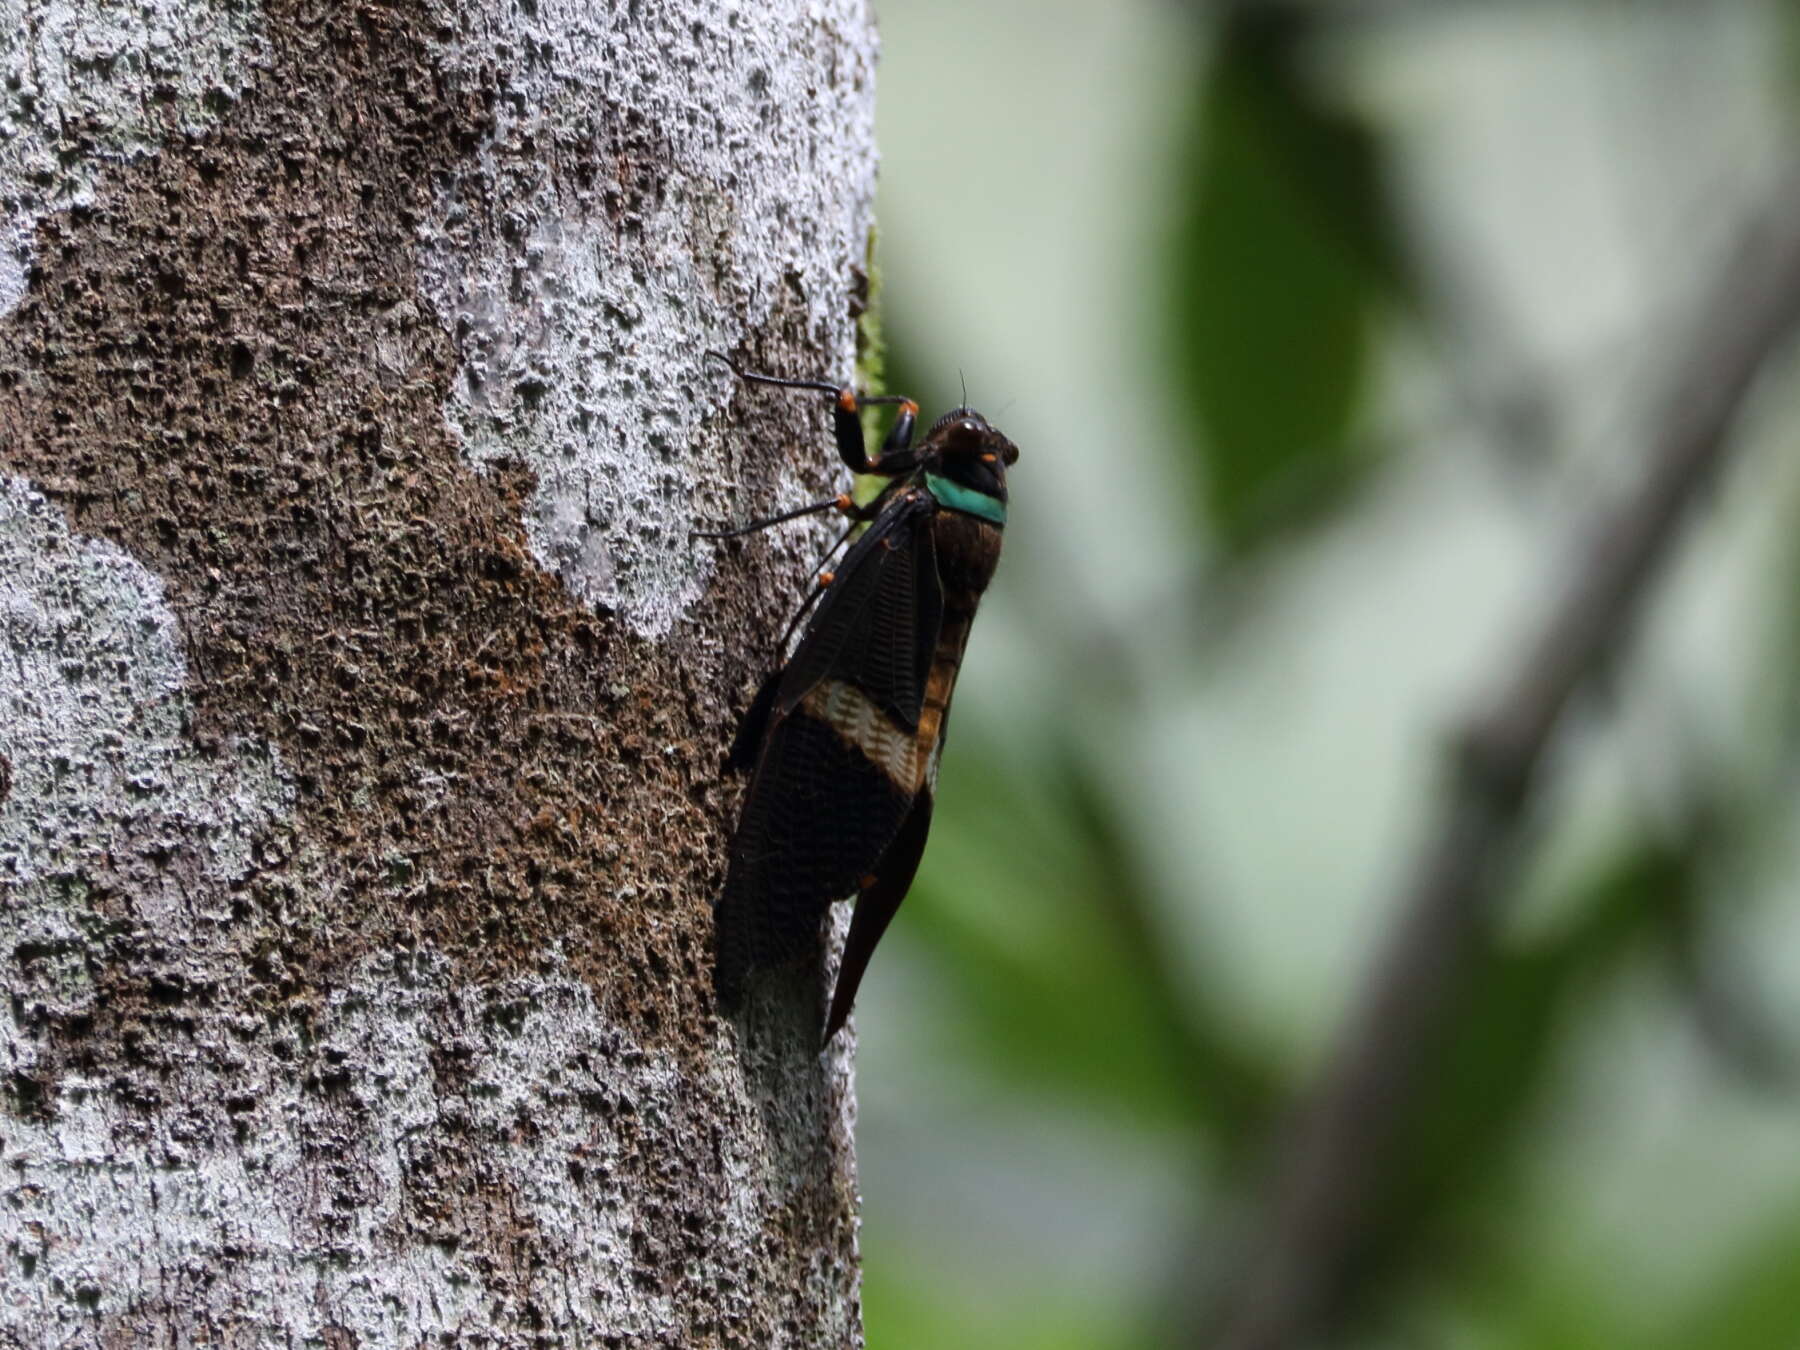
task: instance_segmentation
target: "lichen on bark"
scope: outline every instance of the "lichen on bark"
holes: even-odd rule
[[[743,441],[707,345],[800,370],[848,372],[872,178],[872,27],[859,0],[729,3],[146,4],[11,0],[6,69],[29,68],[0,158],[0,207],[19,271],[0,330],[0,609],[9,651],[0,678],[0,972],[13,996],[0,1023],[0,1343],[416,1344],[841,1345],[859,1340],[847,1057],[816,1055],[818,971],[729,1025],[711,1013],[706,952],[731,794],[717,772],[732,713],[779,627],[794,545],[753,544],[718,572],[685,542],[687,524],[825,485],[819,420],[800,407],[759,406],[760,434]]]

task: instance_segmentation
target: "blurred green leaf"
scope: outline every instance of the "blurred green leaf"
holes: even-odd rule
[[[1483,1246],[1492,1236],[1493,1197],[1503,1192],[1552,1063],[1587,1005],[1585,997],[1633,955],[1652,951],[1695,900],[1692,848],[1651,837],[1634,839],[1590,877],[1570,911],[1578,917],[1559,934],[1525,947],[1500,947],[1487,956],[1471,977],[1432,1060],[1384,1190],[1378,1223],[1360,1252],[1351,1287],[1391,1296],[1405,1271],[1443,1275],[1481,1259]]]
[[[1791,4],[1777,5],[1778,41],[1772,46],[1785,75],[1786,88],[1791,108],[1800,113],[1800,8]]]
[[[1772,687],[1774,745],[1778,759],[1789,758],[1800,741],[1800,481],[1787,488],[1783,505],[1788,525],[1778,565],[1784,584],[1776,588],[1776,612],[1773,618],[1773,649],[1766,660],[1770,670],[1769,683]],[[1794,25],[1800,32],[1800,18]]]
[[[1027,1292],[946,1288],[942,1282],[921,1275],[903,1251],[877,1249],[865,1253],[862,1296],[867,1350],[1033,1350],[1132,1350],[1145,1344],[1142,1336],[1121,1323],[1116,1311],[1088,1307],[1053,1289],[1040,1287]]]
[[[910,931],[948,971],[946,980],[969,1051],[1022,1084],[1124,1115],[1137,1125],[1201,1126],[1226,1146],[1243,1140],[1265,1125],[1277,1097],[1269,1072],[1178,987],[1179,976],[1163,963],[1170,945],[1151,931],[1153,904],[1113,806],[1080,759],[1052,738],[1028,751],[1029,769],[999,745],[981,745],[960,731],[957,753],[944,772],[932,845],[907,907]]]
[[[1696,1301],[1692,1309],[1657,1344],[1667,1350],[1684,1350],[1702,1345],[1711,1350],[1789,1350],[1800,1341],[1800,1207],[1748,1249]]]
[[[1472,1306],[1482,1333],[1476,1343],[1486,1350],[1615,1350],[1633,1343],[1632,1332],[1624,1326],[1619,1312],[1594,1286],[1594,1282],[1565,1271],[1547,1279],[1540,1263],[1532,1263],[1524,1270],[1510,1272],[1512,1279],[1498,1278],[1501,1273],[1491,1267],[1481,1273],[1481,1287]]]
[[[1381,147],[1373,131],[1354,114],[1327,101],[1304,63],[1304,49],[1317,19],[1281,5],[1237,6],[1226,19],[1197,109],[1198,123],[1186,176],[1191,188],[1171,259],[1174,381],[1185,392],[1202,439],[1201,478],[1206,516],[1228,549],[1241,553],[1265,541],[1275,530],[1342,498],[1373,458],[1349,436],[1370,357],[1379,302],[1405,290],[1396,233],[1390,222]]]
[[[1269,1069],[1234,1036],[1224,1010],[1213,1006],[1207,988],[1189,988],[1172,942],[1162,933],[1154,885],[1143,867],[1143,848],[1132,838],[1123,808],[1076,746],[1065,738],[1054,741],[1054,785],[1073,833],[1101,882],[1092,893],[1101,919],[1116,936],[1121,952],[1137,970],[1136,980],[1151,1011],[1171,1066],[1192,1091],[1194,1111],[1212,1135],[1227,1147],[1242,1148],[1262,1139],[1278,1107],[1277,1082]]]

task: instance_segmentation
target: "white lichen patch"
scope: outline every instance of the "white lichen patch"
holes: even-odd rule
[[[0,0],[0,314],[15,306],[26,290],[33,227],[43,215],[90,203],[97,176],[105,165],[152,151],[170,126],[196,131],[236,100],[262,51],[260,7],[243,0]]]
[[[114,1100],[103,1083],[65,1079],[53,1121],[9,1120],[0,1153],[0,1248],[15,1270],[0,1301],[0,1333],[38,1334],[81,1317],[120,1318],[157,1286],[173,1291],[197,1324],[240,1328],[246,1344],[330,1344],[333,1327],[354,1327],[363,1344],[408,1345],[482,1336],[499,1345],[558,1343],[688,1344],[695,1309],[728,1320],[756,1315],[750,1276],[759,1269],[767,1226],[799,1179],[776,1172],[759,1111],[728,1068],[685,1071],[670,1054],[633,1044],[582,982],[553,973],[481,989],[458,983],[448,962],[420,952],[374,954],[347,972],[309,1029],[308,1041],[267,1042],[242,1052],[228,1074],[196,1058],[177,1067],[169,1092],[192,1107],[140,1118]],[[808,1297],[816,1321],[800,1345],[856,1344],[853,1280],[839,1270]],[[230,1109],[232,1134],[209,1142],[206,1116]],[[529,1288],[534,1332],[526,1332],[518,1299]]]
[[[62,1013],[74,1012],[88,996],[86,948],[95,919],[83,897],[97,890],[122,897],[108,920],[191,934],[230,921],[224,887],[251,870],[255,842],[288,812],[293,794],[268,747],[232,743],[215,756],[203,755],[189,736],[192,713],[178,626],[159,579],[115,545],[71,534],[61,511],[20,479],[0,478],[0,778],[0,964],[10,988],[53,1001]],[[20,949],[36,953],[29,973],[8,968]],[[13,1042],[0,1056],[17,1067],[29,1048]]]
[[[733,349],[780,310],[828,360],[813,376],[849,379],[855,351],[849,292],[867,240],[874,178],[873,55],[864,0],[822,0],[794,8],[741,1],[703,14],[653,4],[592,6],[583,0],[495,1],[443,14],[450,68],[499,81],[493,132],[462,178],[440,185],[441,213],[420,228],[423,288],[455,342],[461,369],[444,411],[474,463],[518,458],[538,476],[526,527],[536,557],[586,603],[615,609],[642,635],[663,635],[702,590],[711,562],[689,544],[696,481],[715,474],[701,430],[729,394],[729,380],[703,357],[706,348]],[[744,446],[741,453],[780,456],[781,445]]]
[[[134,853],[154,852],[162,859],[191,851],[202,879],[227,883],[250,870],[253,840],[288,810],[292,795],[267,748],[235,744],[227,756],[203,757],[188,735],[191,713],[180,634],[159,579],[117,545],[72,534],[61,510],[19,478],[0,477],[0,698],[0,753],[8,761],[9,790],[0,801],[0,879],[14,897],[49,883],[75,880],[97,868],[120,869]],[[153,905],[147,919],[169,918],[153,895],[141,891],[135,899]]]

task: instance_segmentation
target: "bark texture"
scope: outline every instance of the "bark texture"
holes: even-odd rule
[[[741,395],[701,355],[716,346],[792,372],[850,374],[873,187],[873,31],[863,0],[309,0],[0,0],[0,980],[0,1344],[21,1346],[842,1345],[860,1342],[847,1052],[817,1055],[821,972],[805,972],[728,1024],[710,1009],[710,911],[735,795],[718,770],[733,711],[770,655],[804,543],[740,545],[723,568],[684,537],[691,523],[785,506],[831,481],[823,410]]]

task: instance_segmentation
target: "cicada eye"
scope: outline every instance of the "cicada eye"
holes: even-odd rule
[[[978,430],[977,424],[973,421],[965,418],[960,424],[959,429],[966,434],[973,435],[977,434]]]

